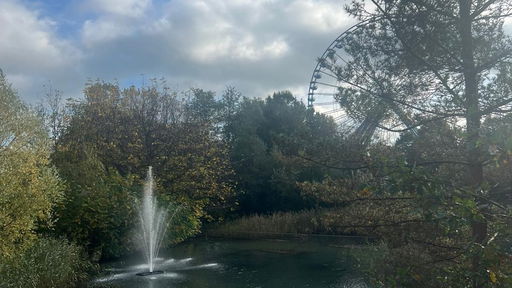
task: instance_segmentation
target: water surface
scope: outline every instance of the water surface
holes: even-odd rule
[[[162,251],[156,269],[163,270],[164,274],[142,277],[134,274],[148,269],[144,262],[143,257],[138,255],[104,265],[104,275],[95,280],[95,285],[108,284],[109,287],[125,287],[158,288],[162,287],[193,288],[216,287],[221,288],[306,287],[316,288],[367,287],[363,282],[356,268],[352,254],[355,249],[365,249],[350,239],[282,240],[206,240],[202,239],[183,243],[166,251]]]

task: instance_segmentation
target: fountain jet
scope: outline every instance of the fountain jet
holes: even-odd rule
[[[167,210],[159,207],[158,208],[156,199],[153,193],[154,183],[152,171],[151,165],[148,169],[147,176],[144,186],[144,192],[142,204],[139,211],[140,221],[140,230],[144,254],[150,271],[138,273],[136,274],[140,276],[144,276],[163,273],[163,271],[158,271],[154,270],[155,266],[155,262],[167,228]]]

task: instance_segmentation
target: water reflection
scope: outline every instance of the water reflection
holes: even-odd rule
[[[91,284],[100,286],[107,283],[109,287],[127,287],[158,288],[162,287],[193,288],[214,287],[233,288],[248,287],[252,288],[261,287],[355,288],[369,288],[353,265],[351,249],[340,247],[339,243],[332,244],[315,241],[271,241],[267,240],[253,241],[213,241],[197,240],[192,242],[182,244],[162,254],[173,255],[173,257],[157,259],[156,264],[158,270],[164,270],[163,274],[147,276],[134,276],[138,272],[147,270],[147,264],[140,264],[140,258],[135,257],[104,265],[104,275]]]
[[[104,269],[107,273],[118,272],[102,277],[98,278],[94,281],[98,283],[111,282],[116,282],[116,280],[124,280],[131,278],[145,278],[144,280],[175,279],[179,279],[181,274],[174,272],[167,272],[146,276],[138,276],[137,273],[147,271],[148,267],[148,264],[140,264],[126,267],[127,268],[117,268],[113,267]],[[193,260],[193,258],[176,259],[172,258],[168,259],[159,258],[155,263],[157,268],[166,271],[180,271],[197,269],[214,268],[218,268],[221,266],[217,263],[210,263],[198,265],[186,266],[187,263]],[[148,281],[149,285],[154,286],[154,282]]]

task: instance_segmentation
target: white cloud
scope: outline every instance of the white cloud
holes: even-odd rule
[[[181,88],[193,86],[220,91],[227,84],[236,86],[247,96],[266,96],[274,91],[288,89],[296,93],[299,98],[307,95],[307,86],[317,58],[334,38],[355,22],[343,12],[344,0],[98,0],[68,1],[78,4],[62,13],[68,13],[64,18],[79,22],[78,26],[67,32],[67,39],[57,34],[60,29],[59,17],[51,18],[40,10],[22,4],[30,1],[0,0],[0,66],[25,98],[33,98],[41,94],[42,85],[50,80],[56,88],[63,90],[66,97],[79,95],[86,77],[110,80],[117,78],[123,83],[140,84],[140,75],[147,77],[164,77]],[[511,18],[506,21],[505,29],[512,32],[512,22]]]
[[[504,29],[505,33],[509,35],[510,36],[512,36],[512,17],[507,17],[504,22]]]
[[[123,83],[131,83],[143,73],[147,77],[166,77],[169,82],[191,83],[202,88],[220,90],[227,84],[236,86],[248,96],[266,96],[269,91],[288,89],[304,91],[298,88],[307,84],[316,59],[333,39],[352,22],[345,16],[340,0],[164,0],[88,0],[79,7],[81,26],[73,31],[70,39],[74,39],[72,44],[55,33],[56,23],[18,4],[12,1],[9,4],[9,15],[19,10],[23,15],[14,17],[1,27],[9,28],[0,30],[1,42],[12,37],[5,34],[9,30],[28,39],[15,39],[15,44],[34,51],[22,54],[34,55],[30,61],[20,56],[14,57],[11,66],[17,68],[11,73],[19,82],[29,83],[30,75],[39,75],[38,82],[46,76],[60,89],[73,85],[80,90],[86,77],[110,80],[117,78]],[[5,59],[2,49],[6,49],[2,42],[0,49],[0,59]],[[70,67],[74,67],[75,73],[62,73]],[[52,73],[45,73],[41,71],[53,66]],[[31,25],[16,20],[27,18]],[[18,53],[9,48],[10,53]],[[40,43],[34,46],[29,43]],[[31,63],[37,63],[36,68]]]
[[[183,33],[189,36],[191,50],[189,54],[193,59],[202,62],[222,61],[224,59],[233,59],[253,61],[260,61],[279,58],[286,56],[290,49],[287,39],[293,38],[300,34],[306,35],[310,34],[319,35],[339,30],[347,26],[349,22],[343,15],[343,10],[338,1],[319,1],[305,0],[283,1],[251,1],[243,0],[231,1],[203,0],[197,1],[173,1],[168,5],[169,13],[163,17],[166,17],[177,26],[181,27]],[[188,15],[194,18],[187,19],[180,15]],[[175,21],[185,21],[181,26]]]
[[[82,39],[84,44],[89,47],[122,38],[137,38],[144,34],[159,35],[161,41],[181,45],[173,48],[188,56],[193,60],[205,63],[232,59],[255,61],[283,57],[289,50],[288,38],[293,37],[295,33],[308,34],[318,34],[331,33],[346,26],[348,22],[343,15],[342,8],[338,1],[316,1],[310,0],[276,1],[261,0],[257,1],[239,0],[224,1],[214,0],[174,0],[167,3],[158,16],[137,14],[139,18],[135,20],[128,16],[123,18],[121,13],[111,15],[107,13],[85,22],[82,31]],[[90,0],[99,3],[109,2],[105,0]],[[101,11],[111,11],[106,8],[97,8]],[[146,9],[147,14],[151,11]]]
[[[64,65],[71,58],[78,56],[78,51],[71,46],[68,42],[62,40],[55,36],[54,29],[55,23],[48,19],[42,18],[35,12],[30,11],[26,8],[11,1],[2,1],[0,4],[0,28],[0,57],[5,65],[12,69],[21,70],[37,68],[42,69],[52,69]]]
[[[86,6],[88,9],[97,11],[98,12],[127,17],[139,17],[143,15],[150,6],[152,0],[88,0]]]
[[[122,25],[125,20],[121,19],[114,21],[110,19],[101,19],[99,20],[87,20],[83,25],[82,35],[83,43],[86,47],[90,47],[103,42],[114,40],[121,37],[125,37],[133,34],[133,29],[128,25]]]
[[[82,42],[87,48],[95,45],[99,43],[111,41],[139,33],[139,31],[145,29],[145,25],[155,21],[152,19],[146,19],[146,15],[152,6],[151,0],[89,0],[84,4],[85,10],[94,11],[97,17],[85,21],[82,28],[81,35]]]
[[[249,36],[236,40],[231,35],[224,35],[224,38],[219,41],[212,42],[199,45],[199,47],[191,50],[191,55],[194,60],[200,62],[205,62],[222,61],[227,59],[238,61],[236,60],[246,61],[256,61],[269,60],[281,57],[287,52],[289,48],[287,43],[282,39],[278,39],[264,43],[262,45],[258,44],[253,36]]]
[[[1,68],[5,70],[9,78],[24,97],[28,98],[32,97],[35,90],[40,88],[45,81],[45,76],[62,78],[66,75],[73,75],[76,65],[80,58],[80,52],[69,42],[59,38],[55,31],[56,23],[47,18],[43,17],[36,11],[30,10],[18,2],[5,0],[0,2],[0,50]],[[22,94],[30,94],[25,96]]]
[[[294,15],[289,19],[292,21],[302,29],[318,33],[318,32],[327,33],[341,29],[347,26],[347,24],[352,22],[352,20],[345,17],[342,12],[343,10],[343,1],[326,1],[304,0],[297,0],[292,2],[286,9],[287,15]]]

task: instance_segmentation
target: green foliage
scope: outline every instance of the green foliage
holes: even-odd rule
[[[329,141],[335,142],[340,139],[333,120],[307,109],[288,92],[278,92],[264,101],[257,99],[245,99],[241,102],[237,112],[231,114],[225,127],[225,136],[231,148],[231,160],[236,173],[241,194],[240,199],[240,209],[242,213],[263,213],[282,210],[300,210],[308,207],[308,203],[304,202],[296,186],[296,181],[315,180],[321,180],[327,172],[325,168],[304,159],[303,154],[313,157],[322,155],[322,149]]]
[[[49,160],[50,150],[50,143],[39,118],[22,103],[13,89],[7,82],[0,70],[0,257],[14,256],[18,251],[23,250],[36,236],[36,229],[51,224],[53,206],[60,200],[63,186],[54,168],[50,166]]]
[[[32,288],[77,287],[79,284],[87,279],[87,272],[91,270],[92,266],[85,257],[81,248],[64,240],[60,240],[48,238],[40,238],[33,243],[27,250],[21,253],[17,257],[6,259],[0,257],[0,287],[7,288]]]
[[[176,225],[171,225],[169,241],[174,243],[199,232],[202,221],[222,218],[229,209],[233,193],[232,174],[227,155],[227,146],[216,136],[217,122],[216,116],[220,105],[213,97],[213,93],[195,89],[190,97],[169,92],[167,88],[160,89],[156,82],[151,87],[122,89],[116,84],[99,82],[88,83],[84,91],[86,99],[70,104],[71,118],[67,127],[58,140],[52,159],[67,183],[66,202],[59,210],[59,231],[89,248],[89,252],[100,251],[103,258],[117,256],[133,247],[131,232],[138,222],[134,204],[142,194],[141,185],[148,166],[154,166],[156,185],[156,195],[163,206],[182,207],[175,216]],[[170,215],[175,212],[170,208]]]
[[[508,129],[505,123],[511,102],[511,39],[502,28],[512,6],[507,0],[487,1],[454,0],[436,1],[353,0],[346,8],[349,14],[364,22],[337,42],[346,54],[343,64],[332,63],[331,70],[342,84],[336,99],[352,118],[407,132],[392,146],[367,149],[369,157],[361,157],[359,169],[343,166],[358,172],[352,181],[335,180],[303,185],[304,191],[322,205],[338,205],[349,222],[368,233],[379,235],[383,241],[382,255],[372,267],[374,281],[385,287],[508,287],[511,273],[508,237],[510,229],[511,201],[505,194],[510,193],[507,166],[509,157],[505,148]]]
[[[301,187],[305,197],[316,200],[320,206],[336,207],[336,213],[326,214],[323,220],[336,228],[336,233],[366,235],[379,238],[383,243],[374,252],[359,256],[362,269],[367,271],[377,287],[470,287],[477,278],[481,287],[508,287],[511,278],[512,264],[510,256],[510,211],[499,204],[487,207],[486,213],[494,216],[488,227],[488,233],[492,236],[483,244],[475,243],[472,233],[472,224],[485,217],[472,194],[456,186],[458,178],[450,179],[454,182],[447,182],[446,175],[438,175],[432,164],[425,168],[414,166],[422,162],[417,162],[411,165],[399,164],[406,163],[399,155],[387,153],[393,157],[376,165],[367,173],[359,172],[358,176],[345,179],[328,179],[320,183],[302,183]],[[476,256],[481,264],[475,269],[474,262]]]
[[[186,103],[185,107],[187,118],[187,122],[206,123],[214,121],[218,121],[221,103],[217,102],[215,99],[215,93],[211,91],[204,91],[204,90],[195,88],[191,90],[192,94],[191,100]]]
[[[194,235],[200,232],[201,224],[201,219],[192,209],[193,206],[187,204],[183,202],[179,204],[169,204],[168,209],[169,225],[167,229],[166,241],[173,244],[181,242]]]
[[[360,271],[367,273],[371,278],[375,287],[421,287],[460,288],[471,287],[475,277],[480,279],[481,287],[508,287],[512,284],[510,276],[511,262],[508,256],[504,255],[501,249],[495,250],[496,246],[491,245],[483,249],[476,247],[469,251],[467,250],[449,258],[439,258],[443,254],[425,253],[425,243],[409,243],[394,247],[383,241],[380,245],[370,246],[368,250],[361,251],[357,256]],[[472,262],[476,253],[482,257],[483,268],[477,271],[471,269]],[[432,250],[437,250],[432,245]]]
[[[512,139],[510,136],[512,133],[512,116],[510,115],[503,117],[495,117],[487,119],[483,124],[483,140],[482,146],[487,147],[490,164],[484,168],[485,175],[489,182],[494,184],[490,192],[494,200],[502,204],[506,203],[508,204],[512,203],[512,199],[510,196],[510,187],[512,187]]]
[[[75,156],[58,150],[54,155],[54,162],[58,167],[61,174],[67,181],[67,187],[65,193],[65,201],[57,208],[56,212],[59,216],[56,226],[56,234],[65,235],[70,239],[85,246],[91,255],[100,256],[104,258],[118,257],[134,248],[132,231],[137,218],[135,203],[135,190],[140,187],[134,184],[134,178],[130,176],[126,177],[120,176],[118,172],[113,169],[106,169],[92,152],[84,151]]]

